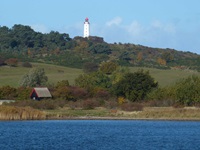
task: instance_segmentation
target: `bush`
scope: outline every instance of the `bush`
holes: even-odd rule
[[[17,100],[26,100],[30,99],[30,94],[32,90],[32,88],[28,87],[20,87],[18,88],[17,89]]]
[[[89,95],[87,91],[88,90],[86,90],[83,88],[81,88],[76,86],[72,86],[68,88],[70,89],[72,95],[75,100],[87,98]]]
[[[95,98],[100,98],[101,99],[108,100],[110,97],[110,93],[106,90],[102,89],[98,89],[96,90],[94,96],[95,94]]]
[[[94,72],[98,70],[98,65],[95,63],[92,62],[88,62],[83,65],[83,69],[84,73],[90,73]]]
[[[93,99],[88,99],[83,101],[83,107],[82,105],[83,109],[93,109],[98,106],[98,102]]]
[[[148,93],[152,91],[152,89],[157,88],[158,84],[158,83],[154,81],[154,80],[149,74],[149,72],[145,72],[142,70],[137,71],[139,72],[131,73],[126,73],[122,79],[113,86],[113,93],[117,96],[122,96],[132,101],[139,101],[144,99]]]
[[[105,107],[109,109],[116,109],[118,106],[118,104],[116,100],[110,100],[105,102]]]
[[[70,100],[74,100],[74,98],[71,91],[69,87],[65,86],[61,87],[63,86],[58,86],[60,87],[56,88],[52,94],[55,99]]]
[[[200,85],[200,77],[194,75],[192,76],[191,76],[187,78],[180,80],[182,81],[177,82],[175,86],[176,88],[176,94],[177,102],[190,106],[188,105],[192,105],[198,102],[200,102],[200,91],[199,93]]]
[[[8,66],[15,67],[18,65],[18,59],[16,58],[10,58],[5,61],[5,62]]]
[[[0,88],[0,99],[4,99],[11,100],[16,99],[17,95],[17,91],[16,88],[15,88],[8,86],[4,86]]]
[[[43,100],[39,101],[29,100],[24,100],[20,101],[15,101],[17,102],[7,104],[7,105],[14,106],[23,107],[27,107],[27,106],[31,107],[35,109],[46,110],[50,110],[55,109],[61,107],[63,107],[66,103],[66,101],[56,100],[58,101],[52,100]]]
[[[82,104],[81,101],[70,101],[66,104],[72,109],[78,109],[82,108]]]
[[[121,105],[124,103],[126,102],[124,101],[126,101],[124,97],[118,97],[118,104]]]
[[[32,68],[32,64],[28,62],[22,62],[21,66],[22,64],[22,67]]]
[[[148,104],[149,106],[160,107],[164,107],[173,106],[176,102],[176,90],[174,86],[169,87],[159,88],[151,92],[147,95],[146,100],[148,100]]]

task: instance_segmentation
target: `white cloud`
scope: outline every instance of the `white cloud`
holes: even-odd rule
[[[143,24],[140,22],[136,20],[133,21],[129,24],[122,24],[122,18],[117,17],[107,22],[103,27],[101,26],[95,27],[91,33],[93,35],[99,36],[99,35],[103,37],[105,41],[110,43],[117,42],[128,43],[139,44],[152,47],[169,48],[176,48],[178,44],[177,42],[178,34],[176,27],[176,25],[172,23],[165,23],[161,21],[157,20],[151,22],[151,23],[147,24]]]
[[[151,29],[156,30],[156,29],[166,33],[168,34],[172,34],[176,33],[176,29],[174,24],[170,23],[164,24],[161,22],[157,20],[155,21],[153,21],[150,27]]]
[[[134,21],[129,25],[125,26],[125,28],[124,28],[126,31],[127,32],[131,35],[134,36],[140,36],[142,33],[144,29],[139,23],[140,22]]]
[[[49,30],[45,25],[39,24],[34,24],[36,25],[31,25],[31,28],[35,31],[43,33],[48,33],[49,31]]]
[[[106,26],[110,26],[109,27],[114,25],[118,25],[117,26],[121,24],[122,20],[122,18],[120,17],[116,17],[106,23]]]

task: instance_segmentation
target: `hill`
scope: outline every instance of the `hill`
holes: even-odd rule
[[[48,80],[50,84],[55,84],[59,81],[64,80],[68,80],[71,85],[75,84],[74,83],[74,79],[80,75],[82,73],[83,73],[82,69],[71,68],[49,64],[39,63],[32,63],[33,67],[37,67],[44,68],[45,70],[46,75],[48,76]],[[162,87],[173,84],[174,83],[180,79],[186,77],[190,75],[195,74],[200,76],[200,73],[194,71],[188,70],[164,70],[152,68],[138,67],[130,67],[130,71],[133,72],[140,70],[138,69],[149,70],[151,76],[155,78],[156,82],[157,80],[159,84]],[[19,82],[23,75],[27,73],[30,69],[31,68],[19,67],[13,67],[3,66],[1,67],[0,68],[0,87],[3,86],[9,85],[14,87],[18,87],[19,86]]]
[[[144,67],[164,69],[171,69],[171,68],[183,70],[184,69],[200,70],[200,56],[197,54],[189,52],[178,51],[173,49],[167,49],[155,48],[139,45],[128,43],[123,44],[121,43],[107,43],[100,37],[94,37],[84,38],[80,37],[70,38],[68,34],[62,34],[58,32],[52,31],[50,33],[44,34],[35,31],[28,26],[19,25],[15,25],[10,29],[7,27],[0,27],[0,65],[9,64],[7,60],[11,58],[15,58],[19,62],[39,62],[64,66],[81,69],[85,63],[92,62],[98,64],[102,63],[104,61],[114,61],[123,66],[136,67]]]
[[[35,67],[44,68],[45,70],[46,75],[48,76],[48,80],[50,84],[55,83],[62,80],[68,80],[71,85],[75,84],[74,83],[74,80],[78,75],[82,73],[82,70],[80,69],[66,67],[54,65],[48,64],[36,63],[32,63],[32,66]],[[30,69],[31,68],[21,67],[13,67],[3,66],[1,67],[0,68],[0,87],[3,86],[9,85],[14,87],[18,87],[19,86],[19,82],[24,74],[27,74]]]

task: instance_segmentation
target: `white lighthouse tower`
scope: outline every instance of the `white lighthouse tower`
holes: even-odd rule
[[[85,18],[84,27],[84,35],[83,36],[84,38],[89,37],[89,32],[90,34],[89,28],[90,30],[89,25],[90,27],[89,19],[87,18]]]

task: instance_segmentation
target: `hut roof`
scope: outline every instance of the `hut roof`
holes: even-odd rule
[[[44,97],[42,98],[48,97],[52,97],[51,93],[50,92],[47,87],[36,87],[35,89],[34,87],[31,93],[31,96],[34,91],[36,93],[38,97]]]

